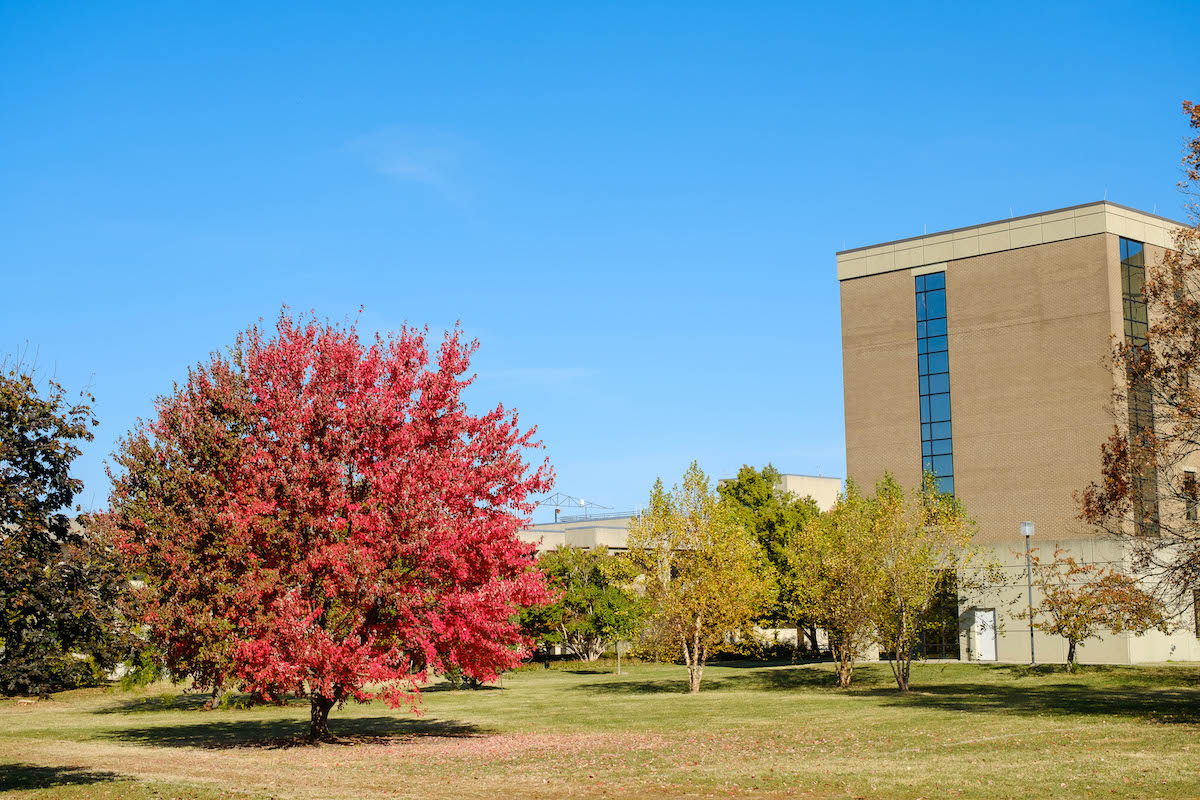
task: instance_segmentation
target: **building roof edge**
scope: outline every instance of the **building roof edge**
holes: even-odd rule
[[[1175,226],[1190,227],[1187,223],[1110,201],[1102,200],[1046,210],[1008,218],[990,220],[970,225],[949,229],[935,231],[915,236],[875,243],[836,251],[836,256],[883,247],[917,241],[926,238],[951,234],[1002,223],[1030,219],[1046,215],[1105,205],[1157,219]]]

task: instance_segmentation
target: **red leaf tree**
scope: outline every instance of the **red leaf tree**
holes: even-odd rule
[[[1174,244],[1158,258],[1144,251],[1144,282],[1140,287],[1147,321],[1141,326],[1130,325],[1130,334],[1114,348],[1115,385],[1112,404],[1118,418],[1111,435],[1101,446],[1101,476],[1079,493],[1082,520],[1099,527],[1125,546],[1140,577],[1150,579],[1156,592],[1177,612],[1195,604],[1194,590],[1200,585],[1200,522],[1196,511],[1200,493],[1192,467],[1200,461],[1200,295],[1200,103],[1184,102],[1182,108],[1194,135],[1185,143],[1180,189],[1185,195],[1185,209],[1191,223],[1174,229]],[[1136,268],[1130,270],[1127,293],[1136,297],[1139,283]]]
[[[531,470],[523,451],[541,447],[503,406],[472,416],[462,401],[470,358],[479,344],[450,331],[432,358],[424,334],[410,328],[363,345],[354,329],[291,318],[284,312],[270,337],[254,326],[240,336],[233,350],[191,370],[186,384],[159,400],[157,419],[140,425],[119,446],[109,522],[134,570],[145,577],[146,620],[174,675],[190,675],[201,688],[235,685],[269,698],[290,692],[311,697],[311,737],[328,738],[328,712],[348,699],[364,702],[379,696],[394,706],[416,702],[418,685],[430,671],[458,670],[483,681],[516,664],[529,648],[517,625],[516,610],[548,600],[547,588],[517,530],[532,508],[528,495],[547,491],[554,480],[547,462]]]
[[[1032,564],[1033,582],[1042,592],[1042,601],[1032,608],[1032,626],[1038,630],[1067,639],[1066,671],[1073,672],[1077,665],[1077,647],[1089,639],[1098,638],[1105,629],[1115,634],[1128,633],[1140,636],[1153,629],[1170,634],[1171,627],[1166,608],[1162,601],[1140,586],[1136,579],[1118,569],[1078,561],[1061,548],[1056,548],[1052,561],[1043,562],[1033,547],[1027,554]],[[1030,611],[1022,611],[1015,616],[1030,619]]]

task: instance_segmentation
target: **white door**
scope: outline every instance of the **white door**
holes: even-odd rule
[[[996,637],[996,611],[992,609],[974,609],[974,628],[976,644],[976,659],[980,661],[993,661],[997,660]]]

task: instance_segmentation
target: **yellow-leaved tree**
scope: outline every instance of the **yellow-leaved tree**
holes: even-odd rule
[[[853,481],[849,481],[834,507],[808,522],[791,542],[786,554],[787,571],[795,587],[794,596],[799,614],[825,631],[835,660],[839,686],[844,688],[850,686],[856,660],[865,655],[877,638],[873,615],[882,581],[879,567],[878,540],[873,534],[876,515],[872,499],[863,496]]]
[[[941,492],[933,473],[926,473],[921,487],[908,492],[888,473],[875,487],[873,536],[875,540],[881,584],[875,607],[875,622],[882,648],[894,655],[888,660],[900,691],[908,691],[911,663],[918,651],[922,636],[938,623],[938,601],[949,602],[955,611],[959,604],[958,592],[977,591],[1002,579],[997,569],[972,543],[975,527],[962,504],[953,496]]]
[[[981,591],[1004,580],[993,560],[984,558],[972,542],[974,527],[960,501],[940,491],[932,473],[925,476],[921,487],[907,491],[888,473],[867,497],[851,480],[834,507],[809,522],[789,548],[787,567],[801,613],[826,631],[835,660],[839,686],[850,686],[856,660],[876,647],[886,652],[900,691],[908,691],[911,662],[924,651],[923,640],[949,626],[952,638],[957,638],[959,591]]]
[[[745,633],[774,597],[774,570],[756,539],[738,521],[733,509],[720,501],[696,462],[691,462],[680,484],[667,491],[659,478],[653,487],[647,510],[630,522],[629,554],[644,572],[645,592],[656,618],[654,626],[681,652],[689,673],[689,692],[698,693],[710,648],[734,634]]]

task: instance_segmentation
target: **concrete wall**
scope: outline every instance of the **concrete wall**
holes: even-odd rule
[[[615,519],[582,521],[565,523],[549,523],[535,526],[519,531],[518,536],[522,541],[536,544],[539,552],[554,549],[560,546],[569,546],[589,549],[604,547],[612,551],[623,551],[627,549],[628,525],[631,517],[624,517]]]
[[[1112,203],[1101,201],[1038,213],[842,251],[837,254],[837,278],[842,280],[941,263],[984,254],[1013,250],[1103,233],[1110,233],[1158,247],[1173,247],[1173,232],[1184,223]]]
[[[623,551],[627,549],[628,527],[632,517],[625,516],[611,519],[548,523],[536,525],[519,532],[518,537],[523,541],[536,544],[540,553],[561,546],[569,546],[587,549],[604,547],[611,551]],[[825,510],[833,506],[841,489],[842,478],[783,474],[781,478],[780,488],[801,497],[812,497],[821,509]]]
[[[842,478],[837,478],[791,474],[781,474],[780,488],[800,498],[808,497],[814,500],[821,510],[827,510],[835,504],[842,488]]]
[[[960,639],[962,660],[977,660],[979,650],[971,623],[972,608],[996,608],[999,627],[996,638],[998,662],[1028,663],[1030,659],[1029,626],[1027,620],[1014,618],[1014,614],[1026,611],[1028,596],[1023,539],[1010,545],[991,545],[983,548],[983,556],[1000,563],[1006,584],[969,597],[960,610]],[[1200,661],[1200,642],[1195,635],[1194,610],[1180,607],[1174,633],[1150,632],[1139,637],[1131,634],[1105,634],[1080,646],[1077,657],[1081,663],[1107,664],[1126,664],[1150,661]],[[1061,547],[1078,560],[1129,571],[1130,567],[1119,544],[1110,539],[1093,537],[1061,540],[1036,535],[1030,544],[1044,563],[1052,560],[1056,547]],[[1035,630],[1034,647],[1038,663],[1065,663],[1068,645],[1064,639]],[[1043,594],[1034,586],[1033,603],[1036,608]]]

